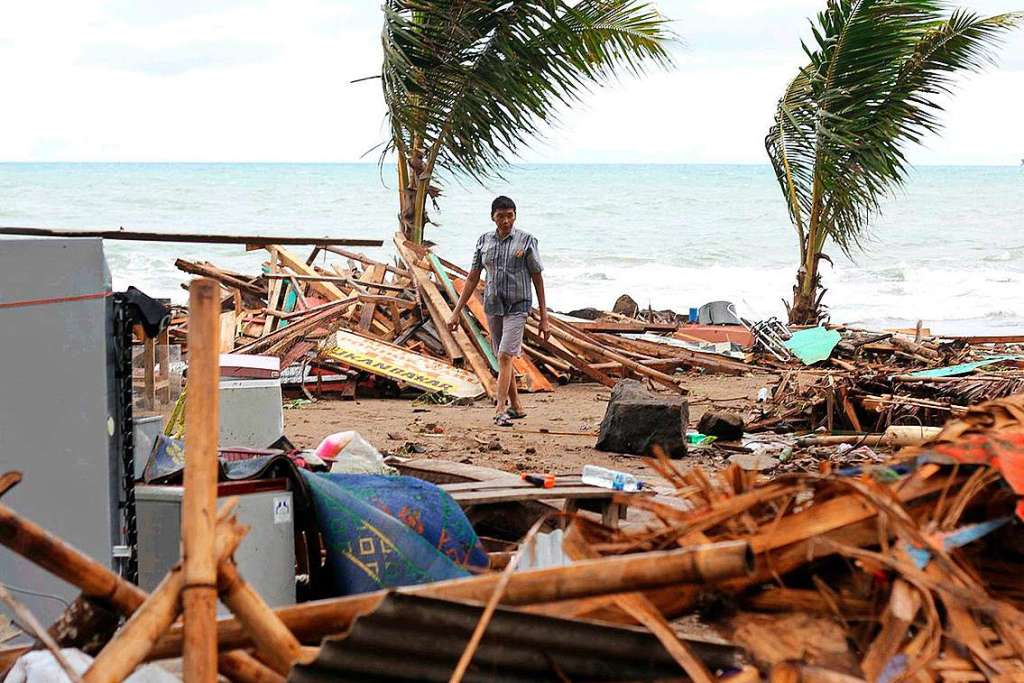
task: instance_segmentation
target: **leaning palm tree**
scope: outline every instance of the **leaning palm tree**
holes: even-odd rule
[[[818,267],[829,239],[848,256],[863,244],[872,219],[879,213],[881,201],[904,182],[908,168],[903,149],[940,129],[941,97],[952,93],[958,71],[976,71],[992,61],[993,50],[1005,32],[1023,20],[1020,13],[983,17],[961,9],[946,15],[942,0],[830,0],[812,25],[814,41],[803,47],[811,62],[799,71],[778,103],[774,124],[766,137],[766,146],[800,243],[800,264],[791,304],[786,303],[791,324],[816,324],[825,317]]]
[[[401,219],[404,232],[413,241],[422,241],[424,227],[429,221],[426,204],[440,193],[434,182],[437,171],[482,182],[497,175],[515,153],[554,121],[558,106],[573,104],[592,87],[600,84],[620,70],[638,75],[651,65],[669,66],[667,22],[650,3],[635,0],[384,0],[383,61],[382,81],[391,134],[384,153],[394,152],[397,157]]]

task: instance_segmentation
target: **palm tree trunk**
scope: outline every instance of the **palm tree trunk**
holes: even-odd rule
[[[820,195],[816,187],[806,235],[801,244],[801,265],[797,275],[797,283],[794,289],[793,303],[788,307],[789,323],[795,325],[817,325],[822,317],[820,307],[821,297],[819,293],[820,281],[818,270],[823,242],[821,234],[822,228],[820,220],[821,210]]]
[[[789,323],[793,325],[816,325],[820,319],[818,288],[819,279],[817,269],[818,261],[815,257],[808,266],[807,262],[801,266],[797,276],[797,282],[794,291],[792,304],[788,307]]]

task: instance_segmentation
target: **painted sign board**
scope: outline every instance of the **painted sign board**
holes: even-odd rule
[[[351,367],[406,383],[429,392],[442,392],[458,398],[476,398],[484,393],[483,386],[475,375],[443,362],[413,353],[396,346],[366,338],[344,331],[339,331],[325,342],[324,352],[326,356]]]

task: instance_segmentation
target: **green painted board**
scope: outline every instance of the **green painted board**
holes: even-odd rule
[[[475,338],[476,343],[487,359],[489,364],[494,372],[499,372],[499,364],[491,346],[484,334],[468,311],[464,310],[462,314],[470,329]],[[446,293],[453,303],[457,302],[459,297],[447,272],[435,254],[429,252],[428,257],[433,270],[438,277]]]
[[[792,334],[789,340],[784,341],[784,345],[806,365],[810,365],[829,358],[832,352],[841,339],[841,334],[834,330],[828,330],[823,327],[816,327],[798,331]]]
[[[1024,359],[1022,356],[1010,355],[992,357],[979,361],[932,369],[919,371],[911,373],[911,376],[926,378],[949,377],[968,374],[979,368],[1008,360],[1019,360]]]

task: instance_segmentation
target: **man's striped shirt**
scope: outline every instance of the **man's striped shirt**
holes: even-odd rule
[[[486,273],[486,282],[484,295],[485,311],[489,316],[502,316],[515,313],[528,313],[532,306],[532,287],[531,274],[541,272],[543,268],[539,253],[537,240],[530,234],[514,228],[505,238],[501,238],[496,229],[480,236],[475,247],[472,270],[484,269]]]

